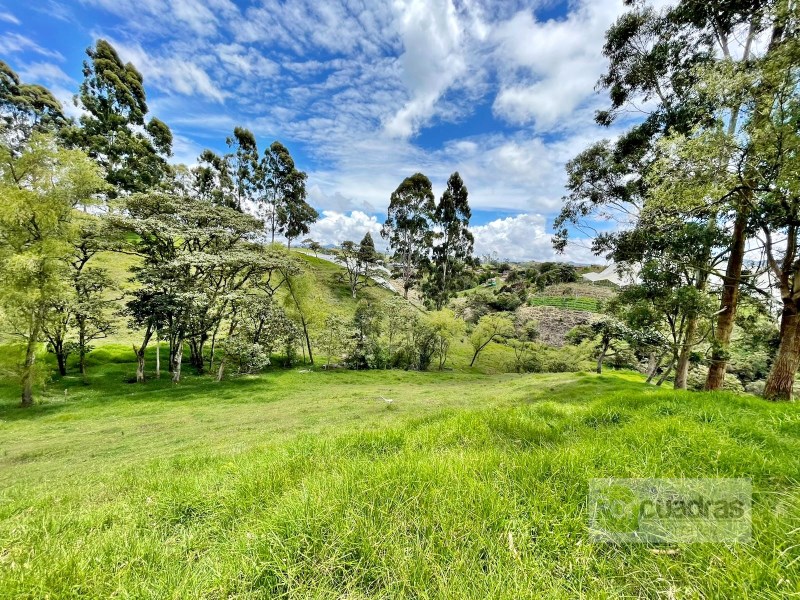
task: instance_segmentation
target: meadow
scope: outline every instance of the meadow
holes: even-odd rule
[[[31,409],[17,409],[14,387],[0,387],[0,593],[3,598],[391,598],[574,598],[578,597],[679,598],[771,598],[800,596],[800,411],[796,405],[774,404],[746,395],[677,392],[645,386],[637,373],[516,375],[510,374],[277,370],[218,383],[207,377],[189,376],[177,387],[165,379],[126,385],[134,366],[123,347],[109,346],[93,352],[90,387],[71,376],[51,383],[47,398]],[[750,477],[754,488],[753,541],[747,544],[615,545],[592,540],[587,527],[587,484],[592,477]]]

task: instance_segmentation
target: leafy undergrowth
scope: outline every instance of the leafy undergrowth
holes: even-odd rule
[[[746,396],[681,393],[645,387],[637,374],[498,376],[452,373],[305,373],[285,371],[218,384],[197,377],[174,389],[166,381],[120,387],[114,364],[102,372],[115,385],[75,388],[66,401],[51,401],[26,411],[3,404],[0,413],[0,598],[272,598],[276,597],[559,598],[592,597],[668,598],[787,597],[800,594],[800,411],[796,405],[774,405]],[[751,477],[755,492],[753,543],[688,545],[666,549],[639,545],[617,546],[592,541],[587,531],[587,479],[594,477]]]

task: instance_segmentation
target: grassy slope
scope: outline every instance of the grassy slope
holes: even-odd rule
[[[140,386],[120,384],[131,368],[108,350],[90,388],[73,387],[66,402],[48,402],[29,411],[0,405],[0,597],[228,598],[413,596],[418,597],[774,597],[800,594],[800,554],[796,533],[800,518],[800,408],[795,405],[772,405],[750,397],[680,393],[645,387],[637,374],[586,375],[488,376],[473,373],[331,372],[282,371],[218,384],[191,376],[178,389],[161,380]],[[641,545],[616,547],[592,542],[587,535],[585,498],[588,477],[752,476],[755,488],[754,543],[747,545],[697,545],[669,552]]]

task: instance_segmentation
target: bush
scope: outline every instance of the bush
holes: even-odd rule
[[[702,391],[708,374],[708,368],[701,365],[690,370],[687,377],[687,389],[698,391]],[[723,390],[740,393],[745,391],[744,387],[739,379],[735,375],[728,373],[724,379]]]
[[[766,380],[760,380],[756,381],[749,382],[745,387],[745,392],[759,396],[763,396],[764,391],[766,383]]]
[[[239,374],[252,373],[257,372],[270,365],[270,360],[268,352],[261,344],[256,343],[241,337],[235,336],[224,341],[223,347],[227,363]]]

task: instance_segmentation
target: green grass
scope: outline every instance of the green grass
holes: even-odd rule
[[[599,312],[601,303],[598,299],[589,297],[570,297],[548,296],[533,296],[528,299],[528,304],[532,306],[552,306],[560,308],[570,309],[593,312]]]
[[[166,379],[139,385],[122,383],[133,370],[122,351],[94,352],[91,386],[71,379],[54,381],[44,402],[30,410],[18,409],[12,386],[0,387],[0,598],[364,598],[368,597],[537,598],[616,597],[639,598],[774,598],[800,596],[800,409],[795,405],[773,405],[748,396],[677,392],[645,386],[637,373],[486,376],[475,373],[337,372],[277,371],[218,384],[192,375],[175,388]],[[754,539],[750,544],[687,545],[668,549],[643,545],[614,546],[592,541],[587,532],[587,480],[592,477],[751,477],[755,488]]]

